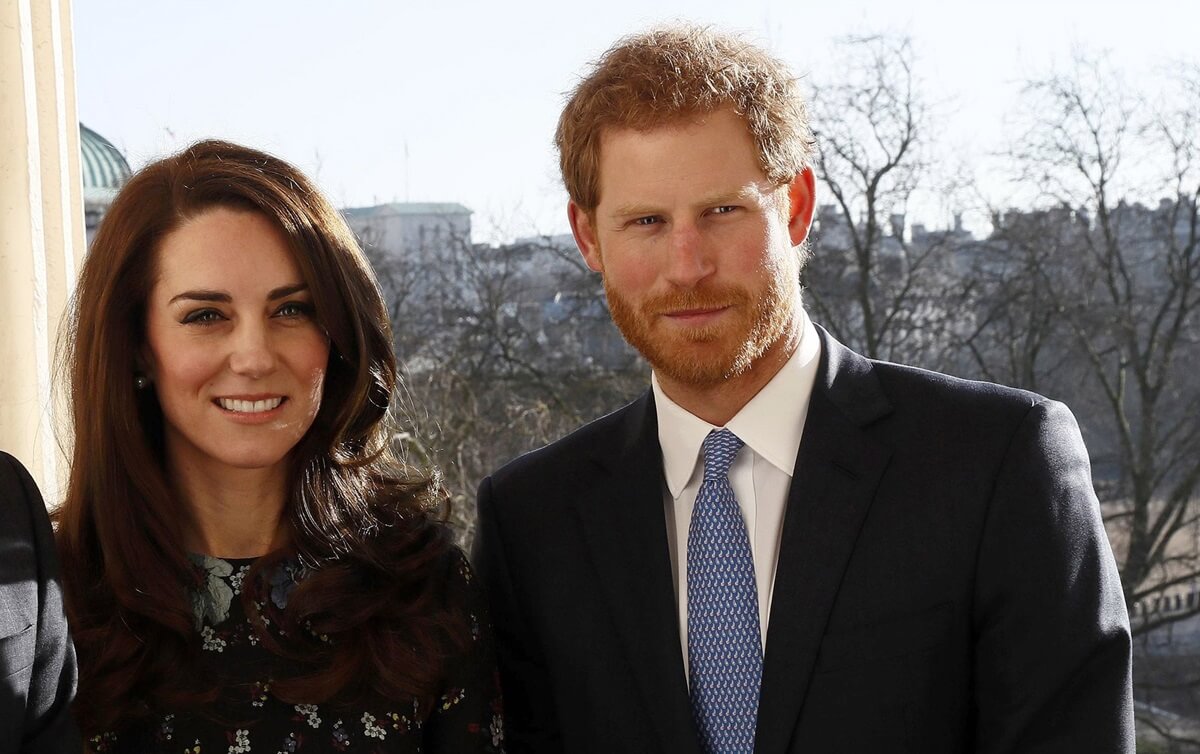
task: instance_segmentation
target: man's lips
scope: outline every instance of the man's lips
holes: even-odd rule
[[[718,316],[730,308],[729,306],[714,306],[710,307],[698,307],[665,311],[660,314],[673,321],[687,323],[703,322]]]

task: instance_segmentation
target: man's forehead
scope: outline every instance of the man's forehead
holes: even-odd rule
[[[684,119],[676,119],[652,128],[613,127],[604,134],[597,162],[598,204],[607,203],[606,211],[612,211],[614,203],[639,206],[664,199],[664,191],[678,199],[686,194],[689,203],[759,197],[772,192],[778,187],[771,182],[761,164],[756,145],[742,118],[734,113],[715,112]]]
[[[621,122],[614,121],[601,125],[598,130],[600,148],[602,153],[604,145],[614,138],[633,134],[640,135],[649,135],[662,132],[683,131],[705,125],[721,114],[728,112],[744,124],[749,135],[749,127],[744,119],[731,105],[711,110],[691,110],[658,117],[636,118]]]

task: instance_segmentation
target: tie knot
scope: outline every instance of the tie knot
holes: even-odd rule
[[[702,453],[704,461],[704,480],[709,481],[727,477],[729,469],[738,452],[744,445],[743,441],[728,429],[712,430],[702,443]]]

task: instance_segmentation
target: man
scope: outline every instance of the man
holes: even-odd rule
[[[76,662],[63,608],[57,558],[48,517],[41,496],[27,471],[11,456],[0,451],[0,688],[0,754],[80,752],[82,747],[70,716],[70,705],[76,687]]]
[[[810,130],[792,78],[781,63],[737,38],[680,26],[619,41],[578,86],[561,117],[557,136],[574,234],[588,266],[602,275],[613,320],[653,367],[652,389],[630,405],[504,467],[480,485],[476,562],[489,590],[499,647],[510,751],[627,752],[1133,752],[1130,637],[1118,576],[1091,486],[1088,458],[1074,420],[1064,406],[1029,393],[863,359],[811,324],[803,310],[798,279],[814,203]]]

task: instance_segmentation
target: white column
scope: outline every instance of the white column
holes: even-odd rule
[[[76,108],[70,0],[0,0],[0,448],[19,458],[36,478],[49,504],[60,499],[67,464],[58,440],[68,441],[58,426],[65,427],[65,393],[54,383],[56,348],[61,322],[85,248],[78,121]]]

